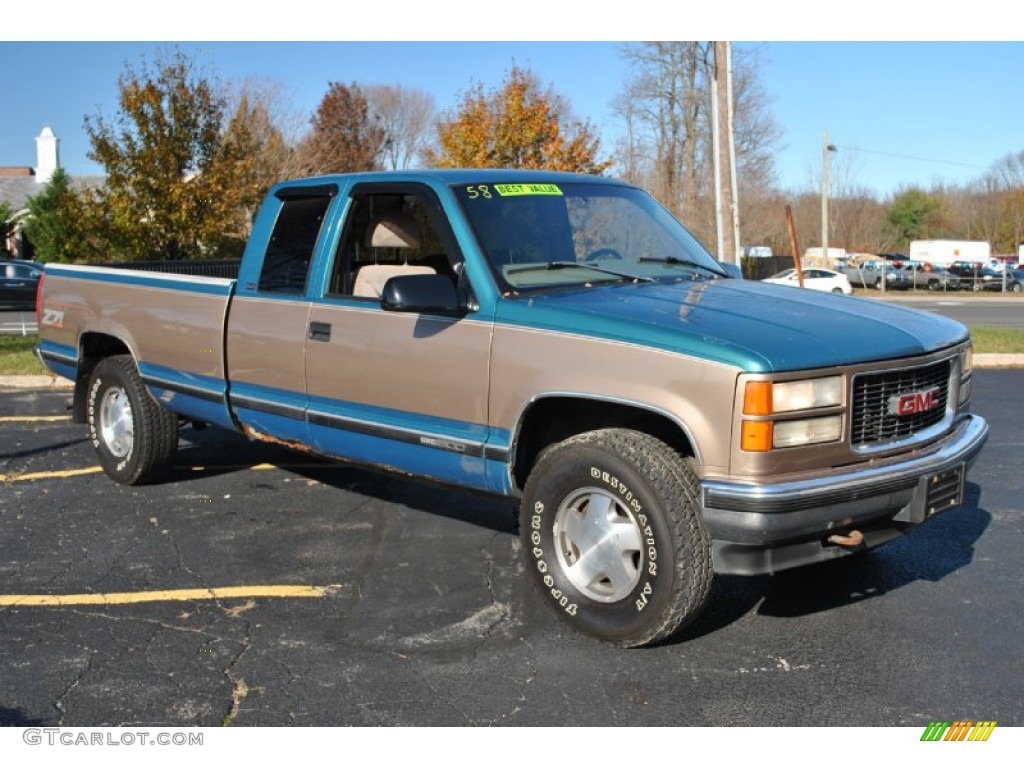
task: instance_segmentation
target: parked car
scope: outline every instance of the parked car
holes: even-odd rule
[[[1016,293],[1020,293],[1024,292],[1024,270],[1016,269],[1008,272],[1007,277],[1006,290]]]
[[[0,261],[0,310],[15,311],[35,311],[36,295],[38,283],[43,271],[43,265],[36,262],[4,259]]]
[[[887,290],[907,290],[911,284],[911,276],[903,270],[892,268],[887,262],[879,260],[869,260],[844,268],[844,274],[852,286],[877,288],[881,289],[883,270],[885,275],[885,286]]]
[[[907,266],[904,271],[910,276],[912,287],[916,289],[926,289],[932,291],[959,290],[961,281],[958,276],[942,268],[928,264],[917,263]]]
[[[885,260],[889,266],[897,268],[903,268],[907,266],[909,262],[905,254],[901,253],[891,253],[887,252],[878,254],[879,258]]]
[[[1004,275],[1002,271],[998,271],[976,263],[964,262],[956,262],[949,266],[949,271],[960,278],[962,288],[977,291],[983,290],[1002,291]]]
[[[803,287],[810,289],[840,294],[850,295],[853,291],[849,281],[846,276],[831,270],[821,268],[803,269]],[[799,287],[799,280],[796,270],[792,268],[783,271],[761,281],[763,282]]]

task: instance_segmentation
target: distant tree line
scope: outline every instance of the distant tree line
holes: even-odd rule
[[[118,111],[112,116],[86,116],[84,125],[90,144],[89,157],[105,169],[105,184],[83,187],[60,170],[30,203],[25,230],[39,260],[88,261],[219,258],[240,255],[260,201],[273,182],[298,176],[415,167],[513,167],[613,174],[646,187],[713,250],[715,229],[710,104],[713,69],[711,42],[636,42],[621,49],[627,72],[614,104],[624,129],[620,143],[606,153],[589,121],[575,117],[568,101],[529,70],[512,65],[498,86],[471,81],[452,109],[438,114],[432,94],[404,86],[331,81],[312,116],[290,113],[277,85],[249,81],[226,85],[179,50],[125,69],[118,80]],[[838,163],[830,190],[830,245],[853,251],[901,250],[911,238],[988,239],[996,252],[1012,251],[1024,238],[1024,152],[1001,159],[982,179],[966,188],[904,189],[884,203],[856,185],[851,172]],[[773,159],[783,137],[760,81],[757,49],[742,49],[733,60],[734,113],[740,219],[743,245],[770,245],[777,254],[791,251],[783,210],[788,203],[794,211],[800,249],[820,243],[820,192],[782,192],[776,183]]]

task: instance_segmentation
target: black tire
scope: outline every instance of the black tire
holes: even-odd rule
[[[527,568],[547,607],[577,631],[626,648],[647,645],[669,638],[695,619],[707,602],[713,576],[710,540],[700,515],[699,480],[687,461],[664,443],[645,434],[629,430],[607,429],[581,434],[544,450],[533,469],[525,487],[520,512],[520,532]]]
[[[940,290],[941,286],[940,282],[937,280],[932,280],[927,283],[927,289],[930,291],[936,292]]]
[[[130,355],[120,355],[103,359],[94,369],[88,385],[87,400],[87,413],[90,436],[100,463],[106,474],[119,483],[127,486],[154,482],[164,476],[171,467],[178,443],[178,419],[176,414],[161,407],[147,390]]]
[[[831,289],[831,293],[836,294],[840,294],[840,295],[844,293],[842,289],[838,287]]]
[[[1024,284],[1017,282],[1012,282],[1010,290],[1015,293],[1019,293],[1024,292]]]

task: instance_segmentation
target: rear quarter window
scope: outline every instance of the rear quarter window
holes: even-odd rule
[[[304,198],[293,198],[285,200],[278,215],[264,258],[258,286],[260,292],[294,295],[304,295],[316,244],[331,199],[328,195]]]

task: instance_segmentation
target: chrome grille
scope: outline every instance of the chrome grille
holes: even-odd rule
[[[947,414],[951,360],[943,361],[916,368],[857,375],[853,379],[851,443],[856,449],[908,439],[920,432],[942,422]],[[928,392],[928,408],[915,406],[913,395]],[[906,414],[893,413],[899,407],[892,404],[906,402]]]

